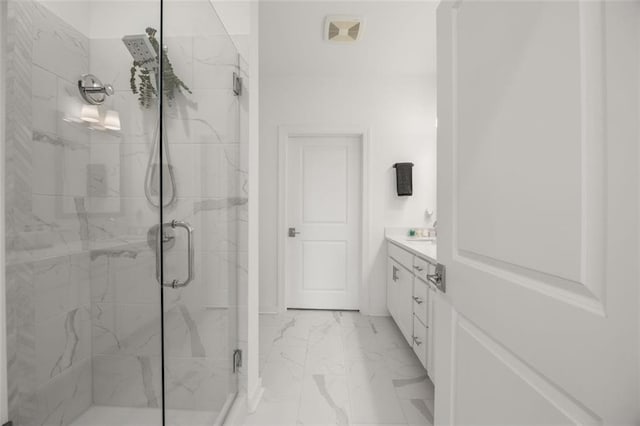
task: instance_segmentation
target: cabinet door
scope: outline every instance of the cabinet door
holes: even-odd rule
[[[397,317],[397,294],[399,293],[398,272],[400,266],[392,259],[389,256],[387,259],[387,308],[393,318]]]
[[[403,267],[399,268],[398,276],[399,292],[395,295],[397,299],[396,307],[397,311],[396,320],[400,329],[410,345],[412,343],[413,329],[413,282],[414,278],[413,274]]]

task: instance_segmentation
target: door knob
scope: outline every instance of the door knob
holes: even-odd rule
[[[289,228],[288,229],[288,236],[291,238],[295,238],[296,236],[296,235],[300,234],[300,232],[295,230],[297,229],[295,227],[291,227]]]

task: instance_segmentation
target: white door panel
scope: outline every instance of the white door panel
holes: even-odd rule
[[[439,261],[447,266],[447,303],[438,300],[435,307],[436,421],[440,424],[628,424],[640,421],[638,390],[638,275],[637,271],[638,109],[638,2],[494,2],[470,1],[440,3],[438,14],[438,156]]]
[[[290,137],[287,143],[287,213],[288,227],[294,227],[299,234],[292,238],[288,238],[286,255],[288,299],[287,307],[325,309],[358,309],[358,288],[360,280],[361,187],[361,141],[359,137],[347,136],[311,136],[307,137]]]

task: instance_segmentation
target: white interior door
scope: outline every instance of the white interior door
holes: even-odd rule
[[[338,309],[358,309],[358,291],[360,282],[361,248],[362,153],[361,138],[353,136],[298,136],[288,138],[287,157],[287,220],[289,228],[295,228],[296,234],[287,238],[286,262],[288,295],[287,308]]]
[[[438,11],[438,155],[439,261],[447,266],[447,293],[436,301],[435,314],[436,423],[446,425],[640,424],[639,374],[638,193],[638,24],[640,1],[496,2],[465,0],[440,3]]]

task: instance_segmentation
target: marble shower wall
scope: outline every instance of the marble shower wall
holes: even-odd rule
[[[159,219],[159,212],[144,197],[144,178],[157,120],[157,109],[142,110],[128,87],[131,59],[118,34],[109,39],[88,39],[33,0],[9,0],[8,54],[6,172],[8,271],[7,275],[10,417],[16,425],[68,424],[92,404],[159,408],[161,393],[160,288],[155,278],[156,254],[147,243],[147,232]],[[246,292],[247,188],[246,138],[239,130],[240,114],[246,118],[246,99],[233,96],[231,74],[239,69],[236,49],[225,35],[195,37],[166,37],[169,53],[177,74],[189,85],[194,94],[179,96],[167,112],[166,129],[177,186],[178,201],[164,211],[165,222],[174,219],[190,222],[195,228],[196,278],[185,290],[165,289],[166,373],[166,408],[218,410],[236,390],[237,378],[231,371],[231,354],[238,344],[238,290]],[[122,131],[91,131],[69,119],[79,116],[81,106],[75,85],[79,75],[90,71],[117,89],[101,109],[120,112]],[[175,247],[166,254],[167,279],[186,277],[185,237],[178,229]]]
[[[5,174],[7,183],[6,200],[7,299],[9,311],[7,321],[8,353],[9,414],[15,425],[69,424],[91,404],[91,339],[89,286],[90,282],[87,217],[85,209],[86,195],[86,168],[90,155],[88,129],[63,120],[80,108],[75,86],[78,75],[89,69],[89,42],[87,38],[36,2],[27,0],[8,0],[7,40],[7,121]]]
[[[195,228],[195,280],[183,290],[164,289],[166,408],[220,410],[229,396],[236,391],[236,376],[231,373],[231,353],[237,346],[237,297],[239,234],[247,197],[245,185],[246,173],[241,165],[239,135],[239,101],[232,93],[232,73],[237,70],[237,53],[228,38],[222,36],[176,37],[165,35],[168,54],[176,73],[192,90],[192,94],[178,95],[174,103],[167,106],[165,128],[169,143],[168,157],[175,173],[178,200],[163,211],[165,223],[175,219],[189,222]],[[156,407],[161,394],[159,349],[160,341],[159,286],[155,277],[155,254],[146,243],[148,228],[158,222],[158,210],[150,206],[144,195],[144,180],[156,122],[155,111],[142,110],[130,90],[129,73],[131,58],[120,39],[124,33],[111,39],[91,39],[91,67],[100,70],[104,80],[114,85],[116,94],[107,101],[106,108],[118,110],[123,124],[119,139],[110,134],[93,134],[91,155],[107,175],[102,195],[91,194],[89,204],[92,215],[89,225],[94,243],[116,239],[128,243],[92,254],[93,383],[94,403],[101,405]],[[184,279],[186,275],[186,237],[183,230],[177,228],[175,246],[166,252],[165,280]]]

